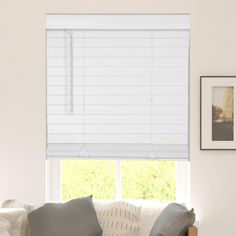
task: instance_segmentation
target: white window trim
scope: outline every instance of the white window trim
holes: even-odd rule
[[[189,206],[190,202],[190,161],[176,161],[176,201],[180,203],[184,203],[187,206]]]
[[[56,202],[60,201],[61,193],[61,167],[60,160],[56,159],[46,160],[46,201],[49,202]]]
[[[61,166],[60,164],[61,160],[57,159],[48,159],[47,162],[47,181],[46,202],[59,202],[61,199]],[[190,202],[190,161],[176,161],[176,202],[183,203],[188,206]],[[122,200],[122,183],[121,160],[117,160],[116,163],[116,200]]]

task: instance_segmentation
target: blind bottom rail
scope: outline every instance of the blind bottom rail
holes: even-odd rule
[[[47,158],[70,159],[106,159],[134,159],[167,160],[181,160],[181,159],[185,160],[189,158],[188,151],[188,144],[47,144]]]

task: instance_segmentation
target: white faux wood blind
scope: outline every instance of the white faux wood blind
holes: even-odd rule
[[[50,15],[47,34],[47,158],[119,158],[184,159],[188,158],[188,85],[189,51],[189,39],[188,16],[179,15],[180,21],[172,22],[169,18],[178,16],[164,16],[157,15],[160,22],[156,25],[139,29],[135,22],[129,22],[129,28],[124,24],[118,27],[119,23],[117,17],[114,29],[108,15],[98,17],[101,22],[104,18],[104,27],[92,27],[93,15],[90,16],[91,21],[81,26],[82,16],[79,17],[80,28],[76,28],[78,19],[62,16],[56,21],[54,17]],[[138,19],[143,17],[135,15]],[[119,15],[120,19],[125,16]]]

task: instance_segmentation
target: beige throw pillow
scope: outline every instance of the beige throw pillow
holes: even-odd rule
[[[30,236],[30,231],[29,224],[27,216],[27,213],[31,212],[32,210],[36,208],[36,206],[31,205],[23,203],[13,199],[9,199],[0,203],[0,208],[22,208],[26,210],[26,214],[24,215],[22,219],[21,234],[18,236]],[[2,236],[1,233],[0,236]]]
[[[22,220],[23,218],[26,214],[26,210],[22,208],[0,208],[0,236],[19,236],[21,233]]]
[[[102,202],[96,202],[94,203],[98,219],[99,222],[103,230],[103,236],[137,236],[139,231],[139,224],[141,208],[133,205],[129,203],[122,201],[116,201],[108,203]]]
[[[0,236],[10,236],[10,231],[11,229],[9,221],[2,217],[0,217]]]

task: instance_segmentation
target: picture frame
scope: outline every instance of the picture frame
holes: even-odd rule
[[[236,76],[201,76],[200,79],[200,150],[236,150],[236,84]]]

